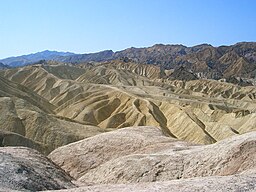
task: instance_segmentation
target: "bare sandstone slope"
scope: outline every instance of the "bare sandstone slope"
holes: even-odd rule
[[[65,189],[75,187],[75,185],[71,183],[72,178],[57,166],[50,161],[45,157],[38,153],[38,152],[28,148],[18,147],[5,147],[0,149],[0,191],[2,187],[3,188],[13,190],[27,190],[31,191],[50,190]]]
[[[45,99],[23,86],[8,80],[0,76],[0,130],[7,131],[18,134],[23,137],[26,141],[30,140],[36,142],[35,146],[39,145],[40,147],[35,147],[43,153],[47,153],[60,146],[70,143],[104,132],[105,131],[96,126],[83,124],[65,117],[60,117],[54,114],[54,110],[55,106],[51,104]],[[23,142],[17,142],[13,139],[8,141],[8,145],[13,145],[15,144],[34,148],[29,141],[27,145]],[[15,135],[10,138],[17,138]]]
[[[52,114],[45,113],[45,112],[33,105],[22,99],[6,97],[0,97],[0,130],[3,130],[15,133],[27,138],[27,140],[31,140],[43,147],[37,148],[36,149],[43,153],[48,153],[54,149],[63,145],[77,141],[100,133],[104,131],[99,128],[95,126],[81,124],[77,122],[64,118],[59,117]],[[19,142],[16,142],[13,138],[13,144],[19,144]],[[22,146],[33,146],[29,144],[27,145],[23,144]],[[11,140],[9,140],[9,145],[12,145]]]
[[[18,116],[17,112],[15,108],[15,105],[10,97],[0,97],[0,114],[1,112],[0,119],[0,129],[2,130],[9,131],[23,135],[25,135],[25,128],[23,124],[21,119]]]
[[[16,83],[5,78],[0,75],[0,96],[3,97],[15,97],[20,98],[27,101],[33,105],[38,107],[42,110],[48,113],[53,113],[53,111],[55,108],[55,106],[51,104],[45,99],[41,97],[37,94],[32,91],[31,90],[31,89],[21,85],[19,83]]]
[[[229,138],[211,145],[201,146],[194,146],[189,143],[183,142],[164,135],[160,129],[153,127],[135,127],[131,128],[126,128],[92,137],[57,149],[48,156],[66,171],[81,182],[87,184],[109,184],[165,181],[188,178],[197,177],[234,175],[249,170],[255,169],[256,164],[255,160],[256,156],[256,133],[252,132],[239,136]]]
[[[99,63],[92,66],[84,65],[79,65],[85,69],[85,73],[78,78],[77,77],[77,81],[81,82],[92,83],[102,84],[123,85],[132,86],[149,85],[153,85],[154,81],[153,80],[161,78],[161,72],[159,67],[157,67],[150,65],[146,65],[136,64],[131,62],[127,63],[120,61],[115,61],[107,62],[103,63]]]
[[[52,105],[56,106],[54,113],[60,116],[82,124],[91,125],[105,129],[116,129],[131,126],[157,126],[172,137],[196,143],[205,144],[209,144],[229,137],[235,135],[245,133],[249,131],[255,130],[256,120],[254,116],[256,108],[255,99],[256,92],[254,87],[240,87],[227,83],[209,80],[180,81],[176,80],[172,81],[160,78],[162,73],[160,69],[154,66],[140,65],[128,62],[128,63],[115,61],[111,62],[85,66],[80,66],[84,72],[81,76],[76,69],[72,77],[68,77],[68,72],[76,66],[70,67],[65,71],[65,66],[45,66],[39,65],[7,70],[3,73],[4,76],[29,88],[49,101]],[[246,126],[243,124],[250,119]]]

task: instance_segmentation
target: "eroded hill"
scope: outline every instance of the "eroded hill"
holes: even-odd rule
[[[194,80],[190,81],[170,80],[167,78],[161,78],[162,71],[158,67],[117,61],[108,62],[91,65],[69,66],[56,65],[52,66],[38,65],[6,70],[1,74],[6,78],[28,88],[41,97],[49,102],[49,105],[54,106],[53,113],[59,117],[66,118],[76,122],[68,122],[71,123],[79,123],[99,127],[104,130],[120,128],[130,126],[143,126],[147,125],[160,127],[169,135],[176,138],[196,143],[209,144],[233,135],[239,134],[254,130],[254,126],[256,122],[254,119],[256,106],[255,101],[256,91],[253,86],[245,87],[241,87],[233,84],[211,80]],[[172,72],[166,71],[165,75]]]
[[[5,180],[2,189],[30,190],[29,187],[46,190],[70,188],[75,191],[103,190],[101,189],[118,190],[125,184],[124,190],[140,190],[147,185],[146,192],[162,185],[164,191],[166,187],[173,186],[174,191],[186,190],[179,185],[187,187],[194,185],[191,191],[195,191],[203,182],[208,190],[218,189],[222,191],[230,187],[234,190],[244,190],[246,186],[254,190],[256,187],[252,181],[255,177],[255,158],[256,102],[256,90],[254,86],[242,86],[215,80],[182,78],[178,80],[172,77],[186,77],[190,72],[181,68],[177,71],[173,70],[164,70],[156,66],[138,64],[128,61],[115,60],[107,62],[72,65],[45,62],[40,64],[18,68],[8,69],[0,71],[0,145],[5,147],[1,153],[5,155],[4,159],[0,159],[0,177],[5,159],[11,159],[18,175],[20,168],[18,163],[27,167],[21,170],[24,177],[16,177],[25,182],[31,177],[25,177],[28,173],[39,175],[45,185],[41,186],[38,182],[29,183],[27,188],[18,182],[14,185]],[[59,167],[55,167],[45,159],[26,148],[8,148],[8,146],[22,146],[35,149],[48,156]],[[33,164],[26,161],[31,153],[34,159],[40,159],[37,165],[39,169],[32,170]],[[57,173],[48,179],[40,174],[44,171],[48,172],[52,168]],[[16,150],[24,151],[23,159],[18,159],[14,154]],[[237,181],[238,185],[234,186],[228,183],[232,180]],[[75,188],[76,186],[96,185],[92,187]],[[61,179],[56,184],[55,177]],[[102,184],[112,184],[107,187]],[[220,182],[225,186],[219,187]],[[63,180],[70,184],[65,185]],[[203,180],[195,177],[203,177]]]
[[[90,125],[82,124],[64,117],[57,116],[54,111],[56,107],[45,99],[27,88],[12,81],[10,81],[3,77],[0,77],[0,109],[1,113],[0,118],[0,127],[1,131],[8,131],[5,133],[1,133],[1,146],[26,146],[37,149],[43,153],[47,153],[60,146],[94,135],[103,132],[100,128]]]

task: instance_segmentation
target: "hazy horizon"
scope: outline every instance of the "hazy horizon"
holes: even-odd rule
[[[0,14],[0,21],[1,25],[0,38],[3,48],[0,54],[1,59],[14,56],[17,56],[49,50],[78,53],[92,53],[107,50],[117,51],[132,47],[147,47],[157,44],[181,44],[187,46],[192,46],[206,43],[214,46],[231,45],[240,42],[256,42],[256,13],[254,9],[256,2],[252,0],[238,1],[240,0],[228,0],[224,1],[218,0],[211,0],[207,1],[199,0],[175,0],[171,1],[167,0],[140,0],[142,1],[128,0],[121,1],[115,0],[107,1],[101,0],[89,1],[75,0],[57,0],[53,1],[47,0],[8,0],[0,2],[0,4],[3,8]]]

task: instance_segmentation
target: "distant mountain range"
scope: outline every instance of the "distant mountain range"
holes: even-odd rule
[[[4,59],[0,60],[2,63],[11,67],[15,67],[22,66],[37,62],[41,60],[55,60],[60,57],[70,56],[74,55],[74,53],[66,52],[61,52],[45,50],[45,51],[40,52],[27,55],[24,55],[15,57],[11,57]]]
[[[148,48],[131,48],[118,52],[113,55],[114,58],[118,58],[127,57],[133,60],[138,63],[142,63],[158,65],[166,69],[179,68],[181,65],[188,69],[202,78],[210,78],[215,79],[226,78],[232,76],[236,76],[248,78],[255,78],[256,74],[256,42],[242,42],[234,45],[228,46],[213,47],[213,46],[206,44],[199,45],[192,47],[188,47],[181,45],[166,45],[158,44]]]
[[[2,69],[11,68],[9,66],[4,64],[0,62],[0,69]]]
[[[43,51],[43,52],[0,60],[3,64],[11,66],[20,66],[36,62],[40,60],[53,60],[61,62],[77,64],[89,62],[91,61],[100,62],[119,59],[132,61],[136,63],[157,65],[164,69],[175,69],[181,66],[185,67],[194,73],[199,77],[217,79],[230,77],[232,76],[248,78],[256,78],[256,42],[242,42],[234,45],[214,47],[208,44],[203,44],[191,47],[187,47],[183,45],[169,45],[157,44],[151,47],[143,48],[129,48],[121,51],[113,52],[112,50],[108,50],[96,53],[84,54],[79,54],[67,53],[52,51]]]

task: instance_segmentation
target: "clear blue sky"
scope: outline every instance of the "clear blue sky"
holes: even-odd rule
[[[1,11],[0,12],[0,43],[1,47],[0,58],[11,56],[15,56],[45,50],[69,51],[79,53],[86,53],[99,51],[108,49],[119,50],[133,46],[138,47],[150,46],[157,43],[172,44],[183,44],[189,46],[204,43],[209,43],[215,46],[232,44],[242,41],[256,41],[256,0],[0,0]]]

